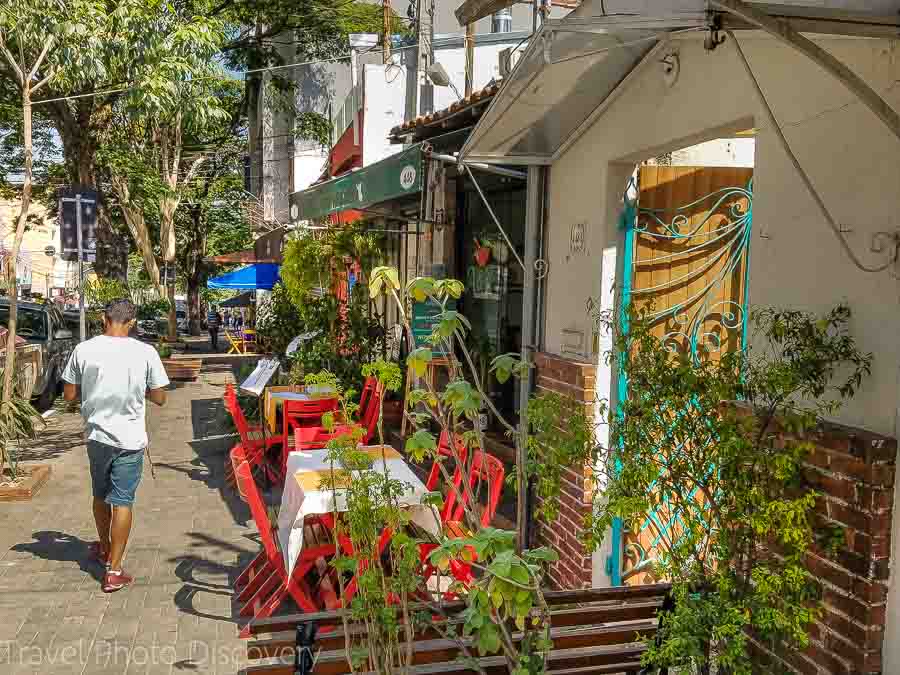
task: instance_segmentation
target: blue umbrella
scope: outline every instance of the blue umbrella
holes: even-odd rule
[[[254,290],[259,289],[268,290],[273,288],[280,278],[279,273],[280,266],[273,263],[260,263],[238,269],[234,271],[208,280],[207,284],[208,288],[238,290]]]

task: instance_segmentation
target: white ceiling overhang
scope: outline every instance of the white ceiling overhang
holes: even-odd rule
[[[472,161],[509,164],[549,164],[621,91],[642,63],[651,61],[671,36],[707,29],[708,19],[705,0],[607,0],[603,2],[588,0],[564,19],[547,21],[526,49],[514,71],[506,80],[462,149],[460,157]],[[872,36],[900,36],[900,0],[870,0],[866,2],[829,2],[827,8],[753,3],[754,7],[791,24],[797,31]],[[726,26],[735,30],[755,28],[729,15]]]

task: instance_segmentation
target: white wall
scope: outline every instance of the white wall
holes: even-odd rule
[[[383,64],[363,66],[364,76],[363,166],[368,166],[402,150],[404,146],[390,144],[388,137],[390,130],[404,122],[408,75],[414,77],[414,72],[399,64],[385,66]]]
[[[755,145],[755,139],[751,137],[747,138],[726,138],[703,142],[683,149],[673,151],[666,156],[667,161],[663,162],[661,157],[648,161],[648,164],[666,164],[672,166],[740,167],[745,168],[750,168],[754,167]]]
[[[488,44],[476,44],[473,73],[473,89],[477,90],[486,86],[494,79],[499,79],[499,54],[504,49],[518,45],[523,39],[519,37],[499,42],[492,42]],[[463,46],[442,47],[438,36],[435,38],[435,61],[443,65],[460,94],[465,94],[465,50]],[[434,110],[443,110],[459,99],[451,87],[434,87]],[[527,47],[527,42],[522,44],[521,50]]]
[[[592,329],[586,310],[587,299],[600,297],[601,250],[622,241],[617,226],[622,190],[636,162],[751,127],[760,129],[756,138],[750,303],[825,312],[843,301],[853,310],[851,329],[861,348],[874,354],[873,374],[839,415],[839,421],[889,435],[897,435],[900,334],[900,281],[890,273],[868,274],[854,267],[828,229],[766,121],[735,52],[728,43],[709,54],[694,37],[678,40],[682,72],[673,88],[666,88],[659,65],[649,63],[572,148],[551,166],[548,220],[546,319],[546,350],[562,353],[580,331],[587,351]],[[741,35],[739,39],[790,144],[836,219],[848,227],[847,239],[858,255],[871,264],[881,259],[868,251],[873,232],[900,229],[900,142],[846,89],[812,62],[763,35]],[[845,62],[888,100],[895,109],[900,109],[900,50],[896,41],[831,38],[816,41]],[[888,627],[885,643],[885,672],[900,672],[900,574],[892,574]],[[582,255],[569,251],[570,227],[579,222],[586,223],[586,251]],[[894,516],[894,560],[900,560],[900,512]]]

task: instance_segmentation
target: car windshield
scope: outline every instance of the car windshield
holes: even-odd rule
[[[46,314],[41,311],[33,309],[19,307],[17,313],[17,334],[25,339],[42,340],[47,340],[47,325]],[[4,326],[7,325],[9,317],[9,306],[0,307],[0,325]]]

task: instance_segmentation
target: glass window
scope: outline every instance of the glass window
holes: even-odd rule
[[[17,335],[29,340],[45,340],[48,336],[47,314],[41,310],[19,307],[17,313]],[[0,308],[0,325],[7,325],[9,318],[9,306],[4,306]]]

